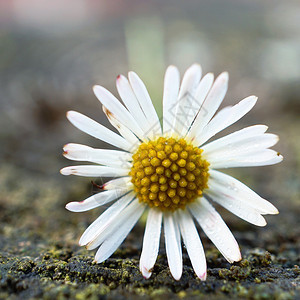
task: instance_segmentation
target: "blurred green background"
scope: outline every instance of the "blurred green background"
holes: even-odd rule
[[[254,94],[259,97],[258,103],[250,113],[226,132],[259,123],[269,125],[269,131],[280,135],[280,143],[274,147],[284,155],[284,162],[275,166],[229,171],[277,206],[281,212],[279,216],[267,217],[269,229],[256,228],[221,210],[230,228],[235,231],[243,253],[248,249],[258,247],[275,254],[283,252],[291,266],[300,262],[295,251],[299,246],[299,184],[300,144],[299,139],[300,83],[300,4],[298,0],[281,1],[195,0],[188,1],[172,0],[159,1],[151,0],[114,1],[76,0],[54,1],[26,0],[1,0],[0,5],[0,240],[0,250],[3,256],[21,258],[27,256],[33,259],[57,246],[82,252],[76,244],[82,231],[100,214],[101,208],[90,212],[77,214],[66,211],[63,206],[69,201],[82,200],[95,192],[88,178],[64,177],[59,174],[59,169],[72,163],[62,157],[62,146],[71,141],[98,147],[108,146],[82,133],[67,122],[65,115],[67,110],[77,110],[108,126],[107,122],[98,101],[92,93],[92,85],[97,84],[103,85],[116,95],[115,80],[119,73],[126,75],[131,69],[137,72],[144,81],[160,115],[164,72],[169,64],[177,65],[182,73],[194,62],[201,63],[204,73],[228,71],[230,76],[229,89],[223,105],[234,104],[246,96]],[[129,242],[136,243],[137,257],[140,250],[143,228],[140,224],[130,236]],[[5,284],[0,295],[12,294],[22,295],[13,289],[9,290]],[[213,248],[208,240],[203,236],[206,249]],[[3,272],[0,279],[7,282],[7,273]]]

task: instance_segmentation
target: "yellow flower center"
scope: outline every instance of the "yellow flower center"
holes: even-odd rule
[[[197,197],[202,196],[203,190],[207,188],[209,163],[201,157],[203,150],[196,147],[186,142],[183,138],[179,139],[159,137],[157,140],[147,142],[141,144],[133,156],[133,165],[129,174],[139,201],[146,203],[151,207],[156,207],[164,211],[173,211],[179,208],[184,209],[187,204],[193,202]]]

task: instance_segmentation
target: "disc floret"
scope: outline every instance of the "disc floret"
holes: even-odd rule
[[[133,165],[129,174],[139,201],[147,204],[151,207],[156,207],[164,211],[174,211],[179,208],[184,209],[187,204],[193,202],[197,197],[202,196],[203,190],[207,188],[209,164],[201,155],[204,150],[195,147],[182,138],[180,139],[159,137],[157,140],[142,143],[133,156]]]

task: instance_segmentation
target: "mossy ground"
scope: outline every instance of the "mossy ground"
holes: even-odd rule
[[[243,261],[230,266],[215,249],[207,250],[208,268],[208,278],[206,282],[199,281],[194,274],[186,254],[184,256],[184,271],[181,281],[174,281],[169,273],[164,253],[160,254],[152,276],[150,280],[143,279],[138,268],[138,257],[136,249],[127,247],[117,251],[113,257],[101,264],[95,264],[91,255],[82,250],[80,251],[72,249],[61,244],[46,247],[37,257],[18,255],[13,255],[7,252],[2,252],[0,259],[1,280],[0,285],[1,292],[0,297],[4,299],[25,298],[64,299],[68,298],[75,299],[98,299],[102,297],[106,299],[136,299],[142,297],[146,299],[162,299],[166,297],[177,299],[185,298],[194,299],[217,299],[225,297],[259,299],[296,299],[296,289],[299,279],[300,268],[288,257],[279,257],[271,254],[267,251],[258,248],[245,251]]]

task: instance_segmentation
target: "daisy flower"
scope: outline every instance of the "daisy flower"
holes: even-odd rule
[[[103,110],[111,124],[116,128],[119,134],[114,132],[86,116],[74,111],[69,111],[66,116],[72,124],[82,131],[119,149],[119,150],[96,149],[84,145],[71,143],[64,146],[64,156],[71,160],[88,162],[93,164],[66,167],[61,170],[62,175],[74,175],[90,177],[104,177],[115,178],[102,185],[102,191],[80,202],[71,202],[66,205],[67,209],[74,212],[83,212],[115,201],[85,230],[78,243],[90,250],[98,248],[95,257],[96,262],[101,263],[112,255],[124,240],[144,212],[148,212],[139,267],[144,278],[150,278],[158,254],[161,231],[163,226],[166,251],[170,272],[176,281],[181,278],[183,268],[181,238],[185,245],[195,273],[202,280],[206,279],[207,267],[203,247],[195,224],[195,220],[229,263],[241,260],[240,249],[233,235],[211,203],[217,203],[234,214],[252,224],[265,227],[266,223],[263,215],[279,213],[276,208],[241,182],[218,170],[226,168],[272,165],[281,162],[282,156],[270,148],[278,142],[278,136],[266,132],[268,126],[256,125],[245,128],[213,141],[209,141],[213,136],[237,121],[252,109],[258,98],[254,96],[247,97],[234,106],[229,106],[217,111],[227,91],[228,81],[228,73],[224,72],[215,79],[211,72],[201,78],[201,67],[195,63],[185,73],[181,83],[178,69],[174,66],[169,66],[165,73],[163,97],[163,117],[161,123],[145,86],[136,73],[130,71],[127,78],[121,75],[117,77],[116,86],[123,104],[107,90],[100,86],[94,86],[94,93],[102,104]]]

